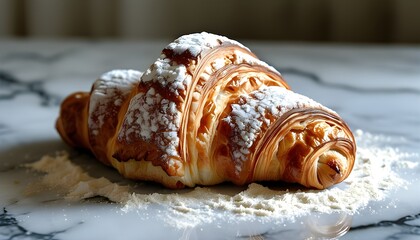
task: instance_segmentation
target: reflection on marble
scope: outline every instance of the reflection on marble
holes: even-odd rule
[[[88,91],[94,79],[102,73],[115,68],[129,68],[142,70],[148,67],[157,56],[166,42],[155,42],[13,41],[2,40],[0,46],[0,239],[121,239],[122,233],[125,239],[316,239],[338,237],[345,239],[399,239],[420,237],[420,197],[417,187],[420,182],[420,168],[400,173],[413,184],[397,189],[386,200],[371,203],[355,215],[313,215],[300,218],[293,222],[277,223],[264,223],[258,220],[248,221],[205,223],[192,228],[179,229],[164,223],[160,209],[151,207],[144,211],[124,213],[119,206],[101,198],[93,198],[80,202],[66,202],[52,190],[36,195],[25,195],[25,186],[39,178],[36,173],[29,172],[20,166],[25,163],[37,161],[43,155],[63,150],[70,151],[74,161],[94,174],[103,175],[115,182],[128,183],[114,171],[94,161],[88,156],[70,149],[60,140],[54,128],[60,101],[71,92],[82,90]],[[349,124],[351,128],[390,137],[374,143],[380,146],[391,146],[414,154],[411,160],[420,162],[420,135],[420,47],[396,46],[360,46],[301,44],[288,44],[249,42],[247,45],[265,60],[280,70],[295,91],[308,96],[337,111]],[[158,191],[163,191],[159,186],[147,186]]]

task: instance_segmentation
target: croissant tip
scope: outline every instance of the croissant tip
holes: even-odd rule
[[[327,165],[338,174],[341,174],[341,171],[339,166],[335,160],[330,160],[332,161],[327,162]]]
[[[335,151],[329,150],[331,151],[327,151],[318,158],[318,169],[317,173],[318,181],[322,187],[322,189],[327,188],[340,182],[343,180],[343,172],[345,171],[341,163],[345,162],[345,157],[341,154]]]

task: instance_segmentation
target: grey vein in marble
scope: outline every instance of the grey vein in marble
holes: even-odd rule
[[[420,222],[417,224],[410,224],[410,221],[420,220],[420,213],[406,216],[400,218],[396,220],[384,220],[376,223],[357,226],[352,227],[349,231],[357,231],[377,229],[384,228],[396,228],[397,232],[387,237],[386,239],[399,239],[409,237],[416,237],[420,238]]]
[[[306,71],[301,69],[293,68],[288,68],[276,67],[280,72],[285,75],[296,75],[304,77],[309,79],[314,82],[318,85],[329,88],[334,89],[338,89],[360,93],[373,94],[420,94],[420,89],[410,88],[412,87],[388,88],[384,88],[381,86],[371,89],[365,88],[361,86],[355,86],[350,83],[324,82],[318,75],[314,74],[316,73]]]
[[[4,206],[2,214],[0,212],[0,238],[7,240],[31,239],[38,240],[57,240],[57,234],[65,233],[68,229],[49,232],[47,233],[40,233],[31,231],[20,225],[18,220],[11,214],[10,215]]]
[[[50,105],[58,105],[62,99],[52,94],[46,92],[43,88],[43,84],[44,84],[42,80],[37,80],[27,83],[21,82],[13,76],[4,71],[0,71],[0,86],[2,89],[0,92],[0,100],[5,100],[13,98],[21,94],[33,94],[39,97],[41,101],[41,105],[45,106]]]

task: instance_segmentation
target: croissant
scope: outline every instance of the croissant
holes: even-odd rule
[[[276,70],[256,57],[249,49],[234,40],[208,33],[197,33],[180,37],[163,49],[161,56],[143,73],[133,70],[114,70],[104,74],[94,83],[90,92],[78,92],[67,97],[62,103],[56,127],[63,140],[72,146],[88,150],[100,161],[115,168],[126,178],[159,182],[168,188],[181,188],[185,186],[212,185],[227,181],[240,185],[256,181],[283,181],[299,183],[307,187],[322,189],[343,181],[350,173],[354,165],[356,145],[353,135],[346,123],[333,111],[304,96],[294,93]]]

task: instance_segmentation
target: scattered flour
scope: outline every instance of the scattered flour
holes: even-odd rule
[[[31,184],[27,187],[27,193],[31,194],[32,192],[37,191],[44,186],[50,188],[64,191],[65,195],[65,199],[75,201],[96,196],[103,196],[114,202],[123,202],[129,200],[129,186],[121,186],[115,183],[110,182],[108,179],[102,177],[100,178],[96,178],[92,177],[79,166],[76,165],[70,161],[66,152],[61,152],[55,157],[47,155],[42,157],[39,161],[27,165],[25,166],[37,171],[47,173],[41,180],[41,186],[37,185],[37,183]]]
[[[163,208],[162,218],[165,222],[178,228],[187,228],[221,219],[260,219],[270,221],[281,221],[287,219],[291,219],[314,212],[321,213],[343,212],[352,215],[372,201],[378,201],[384,199],[391,190],[408,184],[396,173],[397,169],[412,169],[418,167],[418,163],[407,160],[408,155],[390,147],[378,147],[368,144],[372,139],[378,137],[359,130],[355,132],[358,143],[357,157],[354,169],[350,176],[342,183],[326,190],[291,189],[274,190],[257,183],[250,184],[246,190],[236,194],[229,195],[210,187],[197,187],[188,192],[181,192],[140,194],[135,192],[135,187],[123,186],[111,182],[104,178],[93,178],[80,167],[70,161],[67,154],[61,154],[55,157],[45,156],[40,160],[26,166],[32,169],[46,173],[42,180],[43,185],[64,189],[67,200],[80,200],[94,196],[104,196],[112,201],[120,203],[124,212],[145,210],[150,207],[156,207]]]

